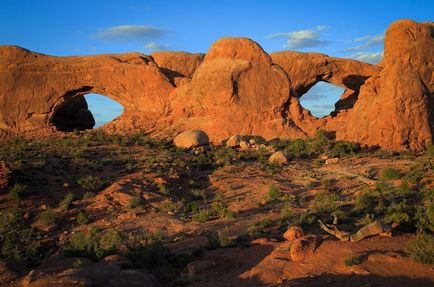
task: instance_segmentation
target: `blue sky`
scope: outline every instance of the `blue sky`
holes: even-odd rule
[[[284,50],[316,51],[339,57],[348,57],[375,63],[382,57],[384,31],[392,21],[405,18],[421,21],[432,21],[434,17],[434,1],[401,0],[397,1],[311,1],[307,0],[301,1],[210,1],[148,1],[130,0],[118,1],[104,0],[84,1],[36,0],[32,1],[0,0],[0,45],[17,45],[39,52],[54,55],[79,55],[136,51],[148,54],[155,50],[166,50],[200,52],[206,52],[211,43],[222,36],[242,36],[254,39],[268,52]],[[322,89],[325,96],[319,98],[317,102],[309,101],[319,106],[330,104],[330,90]],[[96,112],[102,114],[107,112],[97,108]]]

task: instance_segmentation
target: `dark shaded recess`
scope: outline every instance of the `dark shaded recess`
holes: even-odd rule
[[[88,106],[84,96],[77,96],[66,100],[64,104],[56,111],[52,119],[52,122],[59,131],[71,132],[75,130],[82,130],[91,129],[95,126],[95,121],[93,116],[91,112],[88,108]]]
[[[430,93],[429,95],[428,93],[428,114],[429,126],[431,134],[431,140],[434,145],[434,93]]]
[[[287,281],[281,286],[304,287],[318,287],[323,286],[346,287],[362,286],[395,287],[413,286],[422,287],[430,287],[434,286],[434,282],[429,279],[421,278],[413,278],[402,276],[381,276],[372,274],[368,275],[359,275],[353,274],[349,275],[325,273],[317,276],[306,278],[294,279]]]
[[[346,77],[343,80],[344,85],[348,88],[354,90],[354,91],[355,92],[343,99],[339,99],[335,104],[335,110],[330,114],[333,116],[337,114],[339,110],[345,110],[352,109],[358,98],[360,88],[365,82],[369,77],[367,76],[354,75],[350,75]]]
[[[176,71],[171,70],[171,69],[160,67],[160,71],[167,76],[170,82],[175,86],[175,78],[178,77],[186,77],[185,75]]]

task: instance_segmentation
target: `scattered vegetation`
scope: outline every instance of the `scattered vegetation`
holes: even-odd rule
[[[77,184],[87,191],[94,192],[98,191],[102,188],[103,184],[103,182],[100,178],[95,176],[89,175],[90,176],[83,177],[77,180]]]
[[[77,215],[77,223],[80,225],[85,225],[89,223],[89,217],[86,213],[82,212],[79,212]]]
[[[45,211],[41,212],[40,217],[40,219],[42,223],[47,225],[51,225],[56,223],[56,216],[54,211],[52,208],[48,207]]]
[[[13,200],[21,199],[24,194],[25,190],[26,190],[27,186],[20,183],[16,183],[10,188],[9,193],[9,198]]]
[[[420,232],[413,236],[413,237],[408,243],[407,247],[407,251],[412,259],[418,262],[425,264],[434,264],[434,236],[426,233]]]
[[[70,209],[71,206],[73,201],[74,201],[75,197],[74,193],[70,192],[68,193],[67,193],[63,200],[60,202],[59,207],[64,210],[66,210]]]
[[[344,262],[345,266],[349,266],[348,267],[361,264],[362,261],[360,257],[350,257],[344,260]]]
[[[384,168],[386,169],[382,169],[380,175],[380,179],[385,180],[392,180],[399,179],[401,176],[400,171],[396,169],[392,168]]]

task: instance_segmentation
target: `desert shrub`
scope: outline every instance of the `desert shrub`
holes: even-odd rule
[[[362,227],[372,223],[375,221],[375,216],[373,214],[367,213],[369,214],[366,214],[362,217],[357,219],[356,221],[356,225],[359,227]]]
[[[300,215],[299,220],[299,224],[304,225],[311,225],[316,222],[317,218],[317,215],[314,213],[308,212],[310,213],[304,213]]]
[[[314,204],[313,208],[317,213],[322,214],[330,214],[338,208],[340,203],[340,199],[338,195],[337,194],[329,193],[319,193],[314,196]]]
[[[418,262],[425,264],[434,264],[434,236],[430,234],[420,232],[413,236],[410,240],[407,245],[407,251],[411,258]]]
[[[211,211],[206,209],[202,209],[202,210],[197,211],[197,213],[193,214],[192,219],[192,221],[197,222],[203,223],[209,221],[212,217],[212,213]]]
[[[357,143],[352,142],[348,141],[336,141],[333,145],[333,146],[330,152],[330,156],[333,157],[344,157],[349,155],[353,155],[361,150],[361,146]]]
[[[322,182],[322,186],[324,191],[329,192],[331,192],[333,186],[334,180],[330,179],[324,179]]]
[[[89,223],[89,217],[86,213],[82,212],[79,212],[77,215],[77,223],[80,225],[85,225]]]
[[[415,219],[417,228],[422,231],[429,231],[434,232],[434,203],[430,202],[429,202],[425,205],[420,205],[416,207]]]
[[[216,231],[211,231],[207,233],[207,235],[208,243],[206,247],[209,249],[214,249],[221,248],[230,247],[235,245],[235,238],[229,235],[229,232],[227,228],[226,228]]]
[[[9,190],[9,198],[14,200],[19,199],[21,199],[24,194],[25,190],[26,190],[27,186],[20,183],[15,183]]]
[[[40,245],[38,241],[39,235],[37,232],[23,221],[21,211],[17,208],[10,208],[0,211],[0,257],[14,260],[32,265],[37,264],[40,259]]]
[[[98,177],[90,175],[89,176],[83,177],[77,180],[77,184],[87,191],[91,191],[95,192],[100,190],[101,189],[103,185],[103,181]]]
[[[355,200],[354,209],[357,211],[363,211],[369,213],[375,212],[374,211],[381,201],[382,195],[377,189],[372,189],[366,188],[368,189],[363,190],[361,194],[357,196],[356,196]]]
[[[356,256],[357,257],[350,257],[345,259],[344,262],[345,266],[352,266],[361,264],[362,261],[361,258]]]
[[[203,153],[198,155],[194,158],[194,165],[198,168],[202,170],[206,170],[214,168],[215,166],[214,162],[211,156],[209,156],[206,154]]]
[[[278,199],[280,195],[280,191],[279,186],[278,186],[275,184],[270,184],[268,187],[268,189],[267,196],[270,201],[274,201],[278,200]]]
[[[383,180],[392,180],[399,179],[401,176],[400,171],[396,169],[392,168],[385,168],[381,170],[380,175],[380,179]]]
[[[139,267],[146,267],[148,268],[153,267],[167,259],[170,254],[170,250],[166,247],[164,245],[159,234],[145,233],[138,234],[130,234],[127,239],[125,244],[128,250],[127,253],[128,258],[130,259],[134,266]]]
[[[141,205],[141,198],[137,196],[133,196],[133,198],[132,196],[128,202],[127,207],[127,208],[132,209],[137,207]]]
[[[160,193],[165,195],[169,195],[170,191],[167,186],[163,184],[159,184],[158,187]]]
[[[47,225],[51,225],[56,223],[56,216],[54,211],[52,208],[48,207],[45,211],[41,212],[40,217],[41,222]]]
[[[306,141],[302,139],[296,139],[292,141],[284,148],[284,152],[288,154],[293,154],[297,156],[303,157],[307,157],[308,156],[307,145]]]
[[[70,192],[68,193],[67,193],[63,200],[59,203],[59,207],[64,210],[66,210],[70,209],[71,206],[73,201],[74,201],[75,197],[74,193]]]
[[[97,261],[102,258],[108,255],[112,254],[117,250],[121,243],[121,236],[119,232],[113,229],[111,229],[103,233],[96,228],[92,227],[86,232],[79,232],[71,234],[71,235],[67,242],[63,247],[64,255],[75,257],[83,257],[91,259]]]
[[[404,199],[400,201],[394,201],[386,208],[386,212],[385,221],[388,223],[394,223],[410,225],[412,223],[414,211],[414,206],[408,203],[406,199]]]

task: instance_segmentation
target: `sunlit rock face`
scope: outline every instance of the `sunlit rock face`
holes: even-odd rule
[[[433,141],[434,127],[433,72],[434,59],[433,23],[418,23],[407,19],[392,24],[386,32],[384,59],[380,66],[372,65],[354,60],[330,57],[324,54],[287,51],[268,54],[255,42],[246,38],[223,38],[213,43],[206,55],[181,52],[154,53],[150,56],[134,53],[72,57],[54,57],[33,52],[14,46],[0,46],[0,137],[6,138],[16,133],[30,137],[76,128],[79,124],[91,129],[92,120],[83,104],[76,106],[76,99],[90,93],[97,93],[112,98],[124,107],[123,114],[103,127],[106,131],[123,133],[136,132],[141,129],[158,137],[173,137],[185,130],[204,130],[212,142],[218,142],[235,134],[257,134],[269,139],[276,137],[295,138],[312,136],[319,128],[333,132],[337,139],[350,140],[369,145],[378,145],[392,150],[411,149],[420,149]],[[335,84],[345,89],[330,115],[322,118],[317,118],[301,106],[298,99],[319,81]],[[62,129],[58,124],[59,110],[63,120],[68,119],[67,129]],[[81,112],[70,112],[73,107]]]

